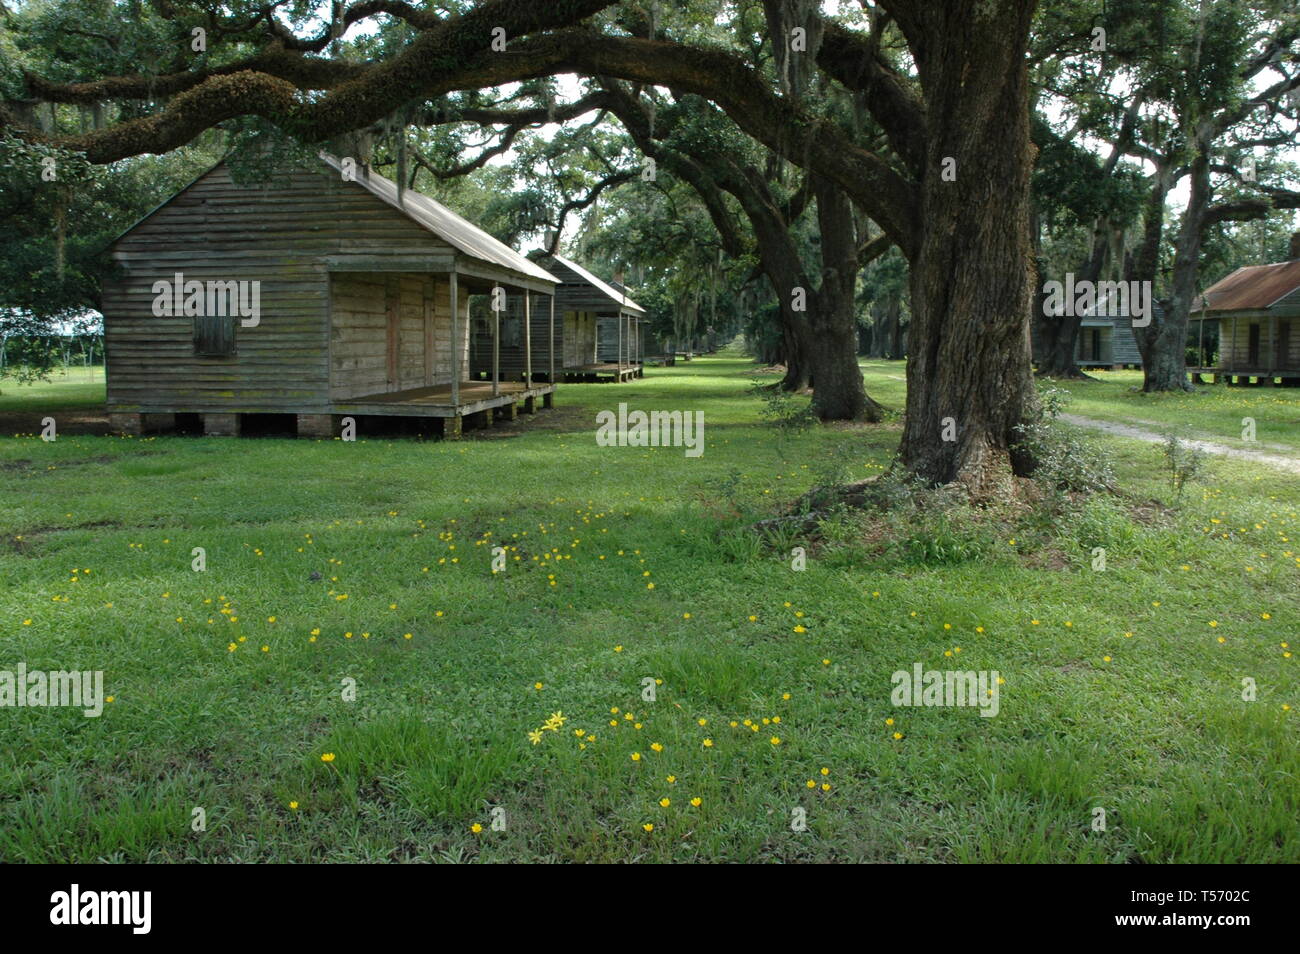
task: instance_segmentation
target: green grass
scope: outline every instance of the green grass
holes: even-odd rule
[[[28,385],[18,383],[12,378],[0,377],[0,413],[22,411],[38,408],[42,410],[66,410],[102,407],[104,400],[104,369],[102,365],[89,368],[72,366],[66,371],[59,369],[52,371],[48,380]]]
[[[882,472],[898,441],[898,425],[834,426],[784,435],[761,420],[746,360],[703,357],[624,386],[563,386],[555,408],[517,430],[457,442],[85,437],[0,437],[0,669],[102,669],[112,701],[98,720],[67,709],[0,708],[0,859],[11,861],[363,861],[1300,861],[1300,758],[1295,645],[1300,547],[1296,479],[1262,467],[1216,459],[1174,512],[1136,504],[1170,497],[1156,446],[1110,440],[1129,502],[1097,498],[1059,522],[1028,515],[1007,533],[963,525],[914,527],[909,544],[881,549],[851,523],[825,527],[839,543],[811,548],[806,571],[792,571],[789,550],[760,546],[746,522],[784,507],[842,456],[856,479]],[[676,449],[598,448],[593,437],[595,412],[623,401],[643,409],[703,409],[707,450],[696,460]],[[918,661],[928,669],[998,670],[1005,679],[997,718],[958,708],[894,708],[889,675]],[[70,386],[6,387],[0,399],[28,407],[93,406],[95,395]],[[902,364],[866,361],[869,393],[897,410],[903,402]],[[1122,415],[1127,399],[1109,375],[1086,399]],[[513,546],[505,573],[490,572],[492,545]],[[1106,572],[1089,568],[1096,546],[1107,548]],[[1241,700],[1242,677],[1256,680],[1258,700]],[[528,740],[558,710],[565,725]],[[207,571],[191,570],[193,547],[205,548]],[[1106,831],[1092,831],[1095,807],[1106,809]],[[792,831],[793,810],[806,811],[807,831]],[[194,809],[205,810],[206,831],[193,831]]]

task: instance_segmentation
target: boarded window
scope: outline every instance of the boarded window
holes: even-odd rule
[[[235,343],[234,316],[215,315],[211,316],[195,316],[194,323],[194,346],[196,355],[206,357],[226,357],[235,355]]]

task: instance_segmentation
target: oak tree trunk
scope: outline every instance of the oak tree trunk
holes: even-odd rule
[[[921,181],[921,236],[910,269],[912,315],[909,338],[907,410],[900,455],[908,470],[933,483],[963,483],[972,499],[985,500],[1006,496],[1013,472],[1027,475],[1033,463],[1012,449],[1020,438],[1018,427],[1037,416],[1038,404],[1031,373],[1028,323],[1036,279],[1029,234],[1029,182],[1034,153],[1029,134],[1028,87],[1025,51],[1034,0],[1007,0],[1000,4],[952,3],[937,7],[927,41],[933,45],[920,67],[928,77],[926,158]]]
[[[1191,163],[1189,200],[1175,244],[1175,253],[1170,297],[1159,317],[1153,309],[1151,324],[1144,330],[1135,329],[1143,356],[1144,392],[1193,391],[1186,368],[1187,328],[1196,288],[1203,231],[1203,220],[1210,201],[1210,175],[1209,160],[1205,151],[1200,151]]]
[[[859,268],[851,203],[842,190],[820,177],[814,177],[821,245],[822,279],[815,296],[811,295],[809,350],[812,366],[813,393],[812,408],[819,420],[880,421],[883,409],[867,397],[857,354],[857,331],[854,294]]]

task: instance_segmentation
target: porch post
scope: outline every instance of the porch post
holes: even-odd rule
[[[555,334],[555,297],[553,293],[550,302],[549,333],[549,344],[548,348],[549,364],[549,369],[548,384],[555,384],[555,358],[554,354]]]
[[[1235,313],[1233,316],[1230,342],[1231,346],[1232,362],[1231,360],[1232,370],[1236,370],[1237,361],[1236,344],[1236,336],[1238,317]]]
[[[451,313],[452,372],[451,389],[451,402],[454,408],[460,405],[460,385],[461,369],[460,336],[458,298],[458,277],[454,260],[449,279],[449,289]]]
[[[526,387],[531,387],[532,372],[531,355],[531,294],[525,288],[524,331],[525,373],[525,381]]]
[[[1270,321],[1270,353],[1268,365],[1270,381],[1271,385],[1273,373],[1279,367],[1277,359],[1277,315],[1272,315]]]
[[[501,312],[496,306],[496,302],[494,299],[493,307],[492,366],[492,395],[496,397],[499,393],[500,342],[499,337]],[[505,290],[503,286],[496,286],[502,290],[502,298]],[[493,296],[495,300],[495,287]]]
[[[1202,368],[1205,364],[1205,359],[1203,347],[1204,315],[1204,310],[1198,324],[1198,343],[1197,366]]]

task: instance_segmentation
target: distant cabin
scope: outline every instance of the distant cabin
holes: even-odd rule
[[[109,250],[121,273],[103,291],[108,410],[115,429],[130,433],[175,427],[229,435],[263,426],[270,415],[278,427],[307,436],[335,435],[347,417],[362,426],[372,418],[403,417],[414,423],[440,421],[442,434],[457,436],[466,417],[481,425],[553,402],[554,383],[469,379],[469,320],[471,299],[499,287],[512,294],[530,293],[549,301],[558,283],[547,271],[438,203],[370,171],[325,155],[305,166],[295,165],[265,184],[237,184],[223,162],[207,172],[119,237]]]
[[[521,381],[525,370],[523,330],[526,321],[532,326],[532,377],[552,381],[622,381],[643,375],[640,327],[646,311],[628,297],[625,290],[605,282],[584,267],[564,256],[533,252],[529,257],[560,282],[554,294],[555,316],[536,294],[527,302],[522,294],[510,297],[500,317],[498,368],[505,379]],[[494,315],[485,307],[475,317],[471,372],[477,377],[486,377],[491,374],[493,355]],[[538,351],[553,329],[555,338],[555,367]]]
[[[1240,268],[1209,287],[1195,304],[1191,316],[1199,360],[1189,370],[1200,380],[1202,375],[1212,375],[1214,383],[1300,386],[1300,232],[1292,236],[1289,261]]]
[[[1116,369],[1142,366],[1142,359],[1133,330],[1131,316],[1126,314],[1121,316],[1085,316],[1080,323],[1075,355],[1076,363],[1081,367],[1100,367]]]
[[[1133,329],[1134,315],[1130,313],[1130,304],[1125,296],[1108,293],[1081,316],[1074,354],[1075,363],[1082,368],[1107,368],[1118,370],[1129,367],[1142,368],[1142,358]],[[1151,302],[1153,320],[1158,320],[1162,312],[1159,303]],[[1033,334],[1034,353],[1038,355],[1039,343],[1035,330]]]

